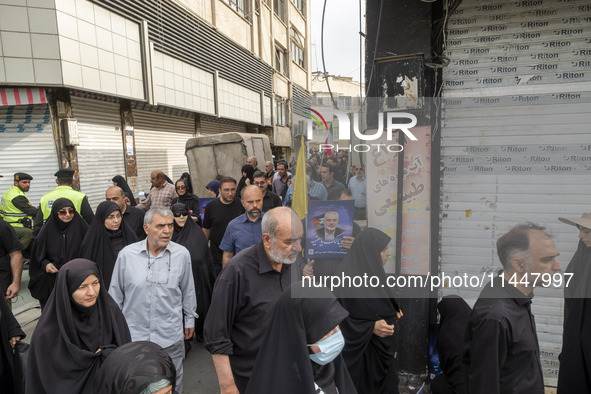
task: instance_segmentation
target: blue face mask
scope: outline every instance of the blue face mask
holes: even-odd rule
[[[320,348],[320,353],[309,354],[311,360],[320,365],[325,365],[329,363],[335,359],[340,353],[345,345],[345,341],[341,331],[340,330],[335,333],[329,337],[315,344]]]

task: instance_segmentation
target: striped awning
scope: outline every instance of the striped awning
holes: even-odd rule
[[[0,88],[0,106],[22,105],[39,104],[47,103],[46,93],[44,88]]]

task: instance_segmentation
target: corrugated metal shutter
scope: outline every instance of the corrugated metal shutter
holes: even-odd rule
[[[88,196],[91,207],[95,209],[104,198],[106,189],[112,185],[111,179],[116,175],[125,175],[123,142],[121,128],[120,108],[118,103],[108,102],[71,96],[72,111],[73,115],[77,120],[80,139],[80,144],[77,149],[78,155],[80,190]]]
[[[200,118],[200,129],[201,135],[211,134],[215,134],[232,132],[247,133],[246,125],[243,123],[226,119],[220,119],[213,117],[201,115]]]
[[[559,259],[565,268],[574,252],[578,241],[576,229],[558,222],[557,216],[579,216],[584,212],[590,212],[591,174],[591,117],[589,110],[591,99],[591,53],[589,49],[591,8],[587,1],[534,0],[486,3],[475,0],[464,0],[454,14],[449,16],[446,46],[450,64],[444,69],[443,96],[441,231],[441,271],[450,274],[482,274],[502,267],[496,255],[496,239],[517,223],[531,221],[546,226],[553,235],[561,255]],[[541,350],[542,364],[546,385],[556,386],[562,337],[562,291],[537,288],[533,304]],[[474,301],[480,291],[462,288],[460,294]],[[458,290],[447,288],[442,295],[454,293]]]
[[[56,187],[54,174],[58,169],[58,161],[49,108],[47,104],[15,106],[0,106],[0,176],[0,195],[13,185],[13,173],[18,172],[24,172],[29,174],[34,178],[31,184],[31,189],[27,194],[32,204],[37,205],[42,195]]]
[[[175,182],[183,172],[188,171],[188,166],[185,154],[185,145],[187,140],[195,136],[195,116],[187,117],[175,116],[161,113],[135,110],[133,114],[135,134],[135,142],[138,171],[137,186],[138,190],[148,193],[151,186],[150,181],[151,170],[161,169]]]

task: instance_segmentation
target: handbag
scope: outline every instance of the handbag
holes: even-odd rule
[[[22,341],[17,341],[15,345],[14,352],[14,371],[15,393],[20,394],[25,394],[25,387],[26,371],[28,354],[30,345]]]

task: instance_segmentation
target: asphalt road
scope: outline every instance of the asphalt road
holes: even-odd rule
[[[205,349],[201,343],[193,341],[191,350],[184,363],[184,386],[183,393],[190,394],[212,394],[219,393],[219,388],[217,382],[217,378],[210,354]],[[29,279],[28,271],[23,271],[23,275],[20,293],[18,299],[13,305],[13,312],[27,336],[24,340],[29,343],[40,316],[40,308],[38,302],[31,297],[27,287]]]

